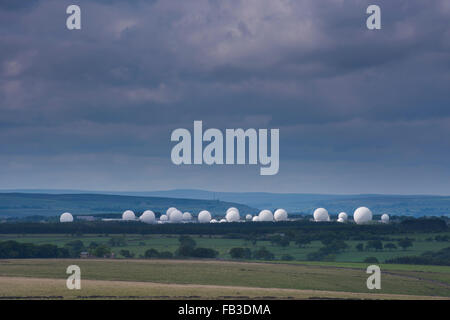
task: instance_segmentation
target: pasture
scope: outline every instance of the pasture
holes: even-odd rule
[[[395,265],[380,265],[382,272],[382,290],[368,290],[366,286],[367,275],[365,271],[367,264],[352,263],[335,265],[324,263],[267,263],[197,260],[138,260],[113,259],[103,260],[61,259],[32,259],[28,260],[0,260],[0,298],[42,298],[65,299],[108,298],[154,299],[237,298],[263,298],[302,299],[325,298],[364,299],[399,299],[450,298],[450,267],[407,268]],[[81,268],[82,290],[69,290],[65,288],[66,267],[73,264],[77,265]]]
[[[319,241],[313,241],[304,247],[300,248],[292,241],[289,246],[285,247],[273,244],[269,241],[263,240],[258,241],[254,244],[243,239],[226,238],[221,236],[197,235],[191,236],[196,242],[199,247],[211,248],[219,252],[218,259],[230,259],[229,250],[234,247],[247,247],[253,250],[260,247],[265,247],[274,254],[277,261],[284,255],[290,255],[297,261],[306,261],[309,253],[316,251],[324,245]],[[415,233],[417,234],[392,236],[393,239],[405,237],[409,237],[414,239],[412,247],[405,250],[401,249],[376,251],[372,250],[358,251],[355,246],[359,243],[365,243],[365,241],[345,241],[349,246],[349,248],[335,256],[335,262],[363,262],[366,257],[376,257],[378,261],[383,262],[387,259],[403,256],[419,255],[426,251],[436,251],[450,246],[449,241],[426,241],[430,237],[434,237],[440,233],[428,234],[429,233]],[[119,252],[122,250],[128,250],[135,254],[136,258],[143,257],[147,249],[153,248],[159,251],[169,251],[174,253],[179,246],[178,235],[147,235],[126,234],[113,236],[123,236],[127,243],[123,246],[113,247],[112,250],[116,255],[116,257],[121,258]],[[94,234],[88,235],[73,236],[68,234],[32,235],[20,235],[0,234],[0,241],[12,240],[25,243],[44,244],[53,244],[62,247],[67,243],[74,240],[81,240],[86,247],[92,242],[100,244],[107,244],[111,236]],[[383,241],[384,244],[396,241]],[[450,233],[441,233],[443,235]]]

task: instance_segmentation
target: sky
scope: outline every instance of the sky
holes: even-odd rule
[[[191,188],[218,191],[256,191],[312,193],[450,194],[450,0],[388,0],[367,1],[355,0],[242,0],[145,1],[107,0],[72,1],[58,0],[1,0],[0,5],[0,189],[30,188],[141,191]],[[280,166],[278,175],[260,176],[260,165],[177,165],[171,162],[171,132],[179,127],[193,130],[193,120],[202,120],[204,128],[278,128],[280,133]],[[370,3],[381,7],[382,30],[367,30],[366,9]],[[68,30],[66,9],[72,3],[81,7],[81,30]]]

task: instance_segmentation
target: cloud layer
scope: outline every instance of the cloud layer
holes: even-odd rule
[[[424,2],[419,0],[377,1],[382,9],[382,31],[370,31],[365,28],[367,1],[349,0],[319,1],[254,0],[206,1],[77,1],[82,10],[82,31],[70,31],[65,28],[65,10],[71,1],[1,1],[0,10],[0,188],[41,187],[135,190],[188,187],[222,190],[252,190],[305,192],[447,193],[450,188],[450,71],[450,6],[447,0]],[[256,167],[176,167],[170,163],[170,132],[179,127],[192,128],[193,120],[203,120],[204,126],[219,128],[280,128],[280,173],[275,177],[259,178]],[[245,177],[245,182],[234,183],[240,177]]]

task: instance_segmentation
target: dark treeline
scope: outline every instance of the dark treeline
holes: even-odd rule
[[[3,242],[0,242],[0,259],[12,259],[35,258],[67,258],[71,256],[67,248],[60,248],[55,245],[49,244],[37,245],[30,243],[21,243],[14,241],[7,241]]]
[[[399,257],[387,260],[386,263],[403,264],[410,264],[433,265],[441,265],[450,266],[450,247],[448,247],[435,252],[431,251],[425,252],[418,256],[407,256]]]
[[[428,232],[444,232],[449,230],[445,221],[437,218],[422,218],[406,220],[399,223],[363,225],[331,223],[317,223],[306,221],[279,222],[275,223],[266,222],[250,223],[232,223],[210,224],[191,223],[181,224],[160,224],[150,225],[137,222],[101,222],[103,221],[64,223],[35,223],[31,222],[11,223],[0,223],[0,234],[128,234],[173,234],[224,235],[240,237],[251,234],[260,235],[278,233],[294,233],[319,238],[332,236],[345,240],[368,240],[383,237],[389,240],[389,235],[401,233]]]

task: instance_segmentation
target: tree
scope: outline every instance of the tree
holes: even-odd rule
[[[362,243],[358,243],[355,248],[360,252],[364,251],[364,244]]]
[[[92,241],[92,243],[91,241],[88,248],[90,249],[94,249],[100,245],[96,242]]]
[[[413,244],[411,240],[407,238],[403,239],[402,239],[398,241],[398,245],[403,248],[404,251],[405,249],[405,252],[407,248],[412,247]]]
[[[389,250],[393,250],[397,249],[397,246],[393,243],[386,243],[384,246],[384,248]]]
[[[176,252],[177,255],[183,257],[188,257],[192,256],[192,255],[194,251],[195,247],[193,247],[189,245],[180,245]]]
[[[276,235],[270,238],[271,243],[274,245],[278,245],[284,247],[285,247],[289,246],[290,242],[288,238],[286,236]]]
[[[381,250],[383,249],[383,245],[381,241],[379,240],[369,240],[367,243],[366,248],[370,249]]]
[[[117,236],[115,237],[111,237],[108,242],[108,243],[111,247],[126,246],[127,243],[126,242],[125,236]]]
[[[251,250],[248,248],[235,247],[235,248],[230,249],[229,253],[232,258],[235,259],[251,259]]]
[[[216,258],[219,253],[215,250],[208,248],[195,248],[192,253],[191,255],[192,257],[201,258]]]
[[[278,244],[282,247],[288,247],[290,244],[289,238],[288,240],[287,237],[283,237],[279,242]]]
[[[255,259],[262,260],[273,260],[274,258],[274,254],[272,253],[264,247],[263,247],[259,249],[255,251],[254,250],[253,256]]]
[[[338,239],[340,240],[335,240],[331,242],[325,241],[326,242],[323,241],[324,245],[325,243],[327,244],[323,247],[319,249],[321,251],[326,254],[334,253],[338,253],[348,248],[348,244],[344,242],[345,241]]]
[[[153,248],[151,248],[147,250],[146,249],[144,257],[147,258],[159,258],[159,252],[155,249]]]
[[[68,251],[70,256],[73,257],[79,257],[80,253],[85,250],[85,248],[83,242],[80,240],[72,240],[74,241],[67,242],[65,245],[65,247]]]
[[[172,252],[166,251],[161,252],[159,254],[159,258],[164,259],[169,259],[173,258],[173,256]]]
[[[136,255],[128,250],[123,249],[119,252],[123,257],[128,258],[132,258]]]
[[[192,247],[192,248],[196,246],[196,241],[189,236],[181,235],[178,240],[180,244],[180,246],[187,246]]]
[[[311,239],[307,237],[298,237],[295,239],[295,243],[299,246],[298,247],[302,248],[311,243]]]
[[[99,257],[104,257],[110,255],[111,251],[111,249],[105,245],[100,245],[94,249],[92,253],[94,256]]]
[[[364,262],[367,263],[379,263],[378,259],[375,257],[368,257],[366,258],[365,258]]]

